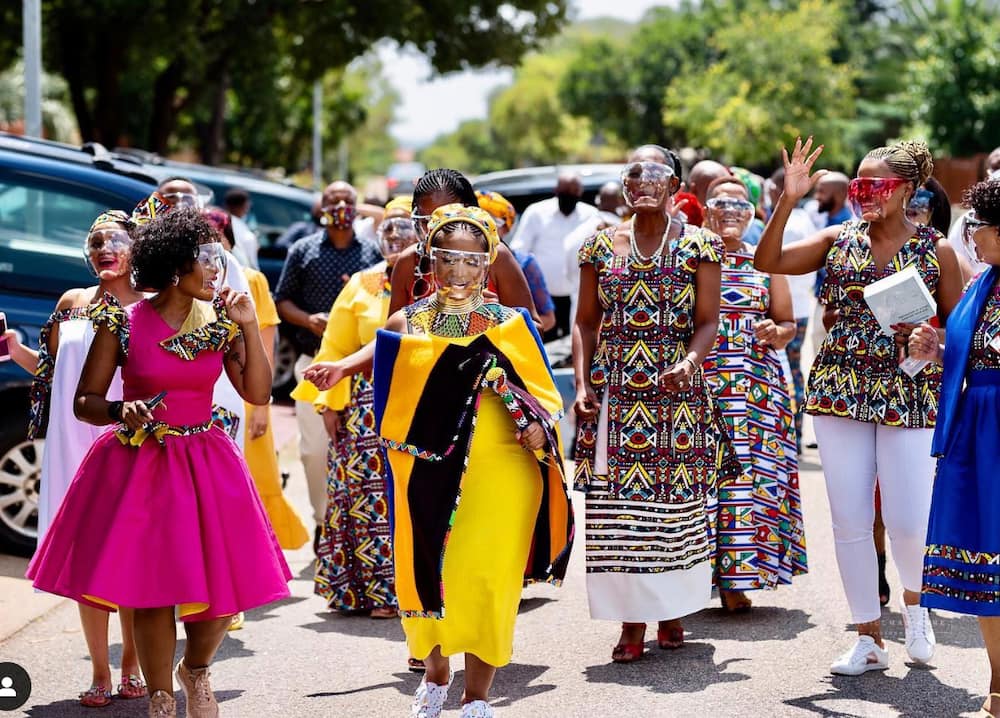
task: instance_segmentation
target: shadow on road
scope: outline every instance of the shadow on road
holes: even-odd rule
[[[647,654],[635,664],[615,664],[610,661],[610,648],[608,652],[608,663],[588,667],[584,672],[588,682],[614,684],[623,686],[642,687],[657,693],[698,693],[715,684],[745,681],[750,676],[735,672],[727,672],[730,665],[748,659],[731,659],[718,664],[714,662],[715,647],[707,643],[686,642],[683,648],[675,650],[660,650],[654,641],[646,641]]]
[[[804,610],[769,606],[755,606],[750,612],[743,614],[728,614],[721,608],[705,610],[683,619],[684,628],[694,639],[721,639],[753,642],[771,640],[791,640],[796,638],[802,633],[814,627],[809,615]]]
[[[522,615],[543,607],[544,606],[555,601],[557,599],[545,597],[532,597],[528,598],[522,598],[518,610],[518,614]]]
[[[406,640],[399,620],[389,619],[372,619],[366,614],[344,615],[334,611],[326,611],[314,614],[320,621],[304,624],[300,627],[320,633],[338,633],[355,637],[378,638],[401,642]]]
[[[868,712],[855,714],[851,710],[863,710],[862,702],[887,706],[898,712],[900,718],[926,718],[930,716],[950,716],[965,712],[976,712],[982,705],[984,696],[976,696],[966,690],[952,687],[940,682],[931,670],[924,668],[913,668],[902,678],[882,674],[876,671],[856,677],[830,676],[828,680],[831,690],[809,696],[785,700],[785,704],[809,711],[820,716],[842,716],[869,715]]]
[[[276,612],[282,607],[294,605],[311,599],[308,597],[291,596],[286,598],[275,601],[253,610],[246,612],[246,628],[251,628],[253,622],[256,622],[279,617]]]
[[[95,709],[89,709],[81,706],[77,700],[60,700],[48,704],[33,706],[24,713],[30,718],[66,718],[70,716],[88,716],[94,714]],[[146,715],[147,699],[143,698],[126,700],[115,697],[110,705],[101,708],[98,712],[102,718],[134,718],[138,715]],[[222,705],[224,712],[226,702],[234,700],[243,695],[244,690],[216,690],[214,693],[218,702]],[[186,710],[186,701],[182,690],[176,690],[174,696],[177,701],[178,715],[184,715]]]

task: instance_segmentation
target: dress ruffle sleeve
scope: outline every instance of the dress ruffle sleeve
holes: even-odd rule
[[[188,361],[193,361],[201,351],[226,351],[233,340],[241,334],[238,324],[228,317],[222,297],[216,297],[212,305],[216,315],[215,320],[207,323],[200,327],[174,336],[161,342],[160,345],[169,352]]]
[[[30,405],[30,412],[28,430],[28,439],[34,439],[41,435],[47,422],[51,389],[55,366],[55,356],[49,350],[49,341],[53,327],[62,322],[71,319],[88,317],[91,310],[86,307],[75,307],[53,312],[40,330],[39,340],[38,361],[29,393]]]
[[[127,357],[130,337],[130,327],[128,314],[117,299],[107,291],[103,296],[101,302],[93,306],[90,311],[90,319],[96,330],[99,326],[104,326],[117,336],[123,356]]]

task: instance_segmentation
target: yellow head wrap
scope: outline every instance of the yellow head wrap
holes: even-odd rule
[[[394,198],[386,204],[384,210],[386,215],[394,211],[402,211],[408,216],[412,213],[412,195],[403,195]]]
[[[442,228],[450,224],[467,223],[480,229],[485,236],[488,245],[489,260],[492,264],[496,257],[500,241],[494,220],[488,212],[478,207],[470,207],[457,203],[441,206],[433,212],[428,224],[428,234],[424,246],[425,252],[429,257],[434,238]]]
[[[512,228],[516,219],[516,211],[513,205],[504,196],[497,192],[487,191],[488,192],[477,191],[476,194],[480,208],[484,209],[495,218],[503,220],[508,231]]]

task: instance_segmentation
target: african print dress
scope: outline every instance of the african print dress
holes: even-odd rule
[[[925,553],[921,600],[922,606],[981,616],[1000,616],[1000,526],[996,518],[1000,505],[1000,485],[997,481],[997,468],[1000,462],[1000,380],[1000,271],[995,266],[980,275],[949,317],[944,360],[944,374],[939,421],[934,435],[933,454],[940,456],[933,492]]]
[[[576,487],[586,492],[586,571],[591,617],[599,619],[633,622],[668,620],[701,610],[710,598],[712,579],[711,505],[719,472],[727,453],[725,432],[700,370],[694,373],[690,389],[679,393],[659,390],[659,375],[684,357],[694,332],[695,274],[701,262],[720,264],[724,251],[721,238],[707,230],[687,225],[664,253],[647,261],[614,253],[613,230],[604,230],[586,241],[579,252],[580,265],[592,264],[597,274],[599,299],[603,310],[599,341],[589,376],[602,405],[597,419],[579,423],[577,448]]]
[[[722,413],[742,470],[734,475],[719,476],[716,526],[715,581],[722,590],[743,591],[775,587],[791,582],[792,577],[806,572],[806,550],[800,497],[794,420],[785,377],[777,350],[754,339],[755,324],[767,318],[770,302],[770,275],[753,269],[753,252],[727,252],[722,264],[719,337],[703,365],[705,378]]]
[[[410,334],[378,331],[375,361],[375,404],[380,435],[391,466],[390,495],[394,533],[396,587],[410,655],[423,660],[438,645],[445,656],[469,652],[492,666],[505,666],[512,658],[514,626],[525,580],[559,582],[565,574],[573,535],[573,515],[564,480],[557,423],[563,407],[536,330],[526,312],[491,303],[460,315],[437,312],[433,297],[406,308]],[[542,424],[546,434],[545,451],[529,452],[518,443],[516,431],[534,420]]]
[[[359,611],[396,605],[391,534],[389,523],[384,458],[375,429],[371,375],[358,374],[321,393],[309,382],[303,381],[292,394],[293,398],[342,414],[340,430],[328,453],[328,466],[326,515],[322,527],[313,590],[325,599],[332,610]],[[384,262],[353,275],[333,304],[320,349],[314,361],[335,361],[353,353],[373,340],[376,332],[386,322],[390,297],[387,269]]]

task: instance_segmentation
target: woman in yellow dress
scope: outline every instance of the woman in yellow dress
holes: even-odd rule
[[[425,248],[431,259],[436,293],[392,315],[377,336],[374,372],[376,424],[389,460],[397,598],[410,654],[425,661],[428,670],[414,697],[412,717],[433,718],[440,715],[450,683],[450,656],[465,652],[465,684],[462,718],[493,716],[487,698],[496,670],[511,660],[514,626],[524,580],[559,582],[565,574],[573,533],[572,509],[566,490],[556,425],[562,406],[537,332],[527,312],[484,301],[483,292],[489,266],[500,242],[491,216],[480,208],[451,204],[437,209],[431,216]],[[306,374],[323,386],[352,363],[350,358],[336,364],[314,365]]]
[[[327,508],[317,554],[314,591],[326,600],[329,608],[347,613],[370,612],[371,618],[392,618],[397,616],[384,460],[375,429],[371,372],[357,371],[322,392],[307,379],[301,382],[292,393],[294,400],[310,402],[322,413],[331,441],[328,457]],[[388,317],[391,270],[399,253],[417,241],[409,197],[398,197],[388,204],[377,234],[385,261],[354,274],[333,303],[320,349],[315,358],[317,363],[333,362],[347,357],[371,342]]]

